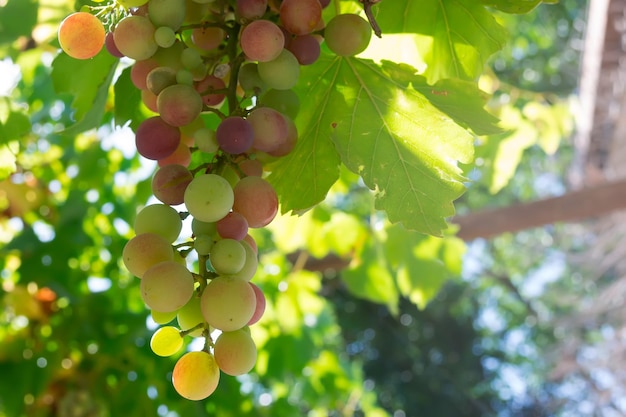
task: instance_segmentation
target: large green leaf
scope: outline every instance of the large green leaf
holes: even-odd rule
[[[424,61],[429,64],[424,74],[430,83],[447,78],[474,79],[480,75],[488,58],[503,47],[506,39],[506,32],[486,9],[480,0],[395,0],[391,1],[383,1],[373,9],[383,33],[398,33],[407,32],[419,34],[416,38],[416,43]]]
[[[58,94],[67,93],[73,96],[72,107],[75,111],[74,116],[76,123],[66,129],[63,133],[71,135],[99,126],[103,116],[110,86],[119,60],[111,56],[104,48],[95,58],[84,60],[78,60],[70,57],[66,54],[62,53],[57,56],[52,65],[52,79],[55,90]]]
[[[518,14],[530,12],[532,10],[542,2],[542,0],[483,0],[483,3],[487,6],[492,7],[499,10],[507,13],[511,13]]]
[[[456,161],[469,162],[473,157],[473,137],[450,118],[438,109],[422,94],[408,85],[396,80],[401,68],[396,68],[392,74],[370,61],[348,58],[338,58],[339,75],[336,88],[338,93],[343,95],[349,106],[338,120],[334,132],[333,139],[346,166],[361,175],[366,185],[377,192],[376,207],[385,210],[392,222],[401,222],[408,228],[434,235],[440,235],[447,226],[444,218],[454,213],[452,202],[464,192],[463,179]],[[451,90],[449,94],[454,97],[455,92]]]
[[[1,11],[0,14],[0,43],[12,42],[17,38],[21,36],[30,36],[33,29],[37,22],[37,18],[39,6],[39,1],[35,0],[9,0],[0,6]]]

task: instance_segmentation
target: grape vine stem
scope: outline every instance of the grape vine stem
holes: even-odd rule
[[[373,30],[376,36],[380,38],[382,37],[382,32],[373,14],[372,9],[372,5],[380,2],[382,0],[358,0],[363,5],[364,11]]]

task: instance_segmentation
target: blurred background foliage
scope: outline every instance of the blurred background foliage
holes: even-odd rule
[[[90,417],[130,415],[191,416],[556,416],[575,408],[581,399],[547,376],[559,357],[553,348],[560,337],[553,318],[571,312],[558,301],[560,294],[583,291],[565,256],[582,245],[570,228],[552,226],[465,244],[452,234],[440,240],[393,227],[373,207],[373,198],[352,173],[344,172],[325,202],[300,218],[278,218],[269,229],[257,233],[262,268],[255,279],[268,297],[268,309],[262,322],[252,329],[260,354],[256,370],[246,377],[223,377],[218,390],[208,401],[195,403],[180,399],[169,382],[175,358],[158,358],[149,350],[148,341],[155,326],[141,301],[135,279],[124,270],[118,255],[132,233],[130,225],[137,209],[151,201],[150,180],[154,167],[137,158],[127,129],[113,129],[112,96],[103,104],[107,112],[99,127],[77,135],[67,135],[62,130],[72,124],[71,95],[55,93],[50,66],[58,50],[55,35],[58,22],[76,7],[70,0],[0,0],[0,101],[0,274],[3,283],[0,289],[0,417],[29,416]],[[475,164],[465,167],[469,190],[456,204],[459,214],[559,194],[566,188],[564,174],[573,154],[571,102],[577,86],[586,7],[584,0],[564,0],[555,5],[542,5],[525,15],[495,14],[511,35],[510,43],[491,60],[479,84],[494,97],[488,106],[508,130],[503,134],[478,138]]]

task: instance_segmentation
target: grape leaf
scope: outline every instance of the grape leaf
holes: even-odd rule
[[[96,127],[100,124],[104,111],[109,89],[118,61],[104,49],[92,59],[84,60],[74,59],[63,53],[58,55],[53,62],[51,75],[55,91],[60,94],[67,93],[73,95],[72,107],[75,111],[74,117],[77,122],[63,131],[64,134],[71,135]]]
[[[424,73],[429,83],[433,83],[440,79],[453,78],[472,80],[480,75],[489,56],[502,48],[507,37],[506,32],[486,9],[480,0],[395,0],[380,2],[373,10],[383,33],[416,33],[420,35],[416,39],[417,48],[421,52],[423,60],[429,64]]]
[[[37,17],[40,3],[36,0],[11,0],[1,5],[2,13],[0,13],[0,43],[9,43],[21,36],[30,36],[33,29],[37,23]]]
[[[507,13],[516,14],[528,13],[532,10],[542,2],[542,0],[483,0],[483,3],[487,6],[492,7],[499,10]]]
[[[339,176],[340,159],[330,138],[332,124],[338,120],[336,110],[349,106],[335,90],[335,81],[339,68],[337,60],[332,60],[326,57],[312,66],[304,67],[299,84],[295,90],[306,102],[295,120],[299,134],[298,141],[294,150],[287,156],[279,159],[275,164],[268,166],[271,173],[268,179],[273,185],[280,197],[282,213],[290,211],[299,212],[306,210],[320,202],[324,199],[329,189]]]
[[[147,116],[142,110],[142,104],[141,91],[136,88],[132,83],[131,76],[131,66],[122,71],[115,83],[114,88],[114,103],[115,123],[119,126],[123,126],[130,120],[130,126],[134,131],[138,126]]]
[[[370,61],[353,58],[341,58],[335,90],[337,94],[342,94],[349,105],[337,123],[332,137],[345,165],[353,171],[360,174],[368,187],[377,191],[376,208],[385,210],[392,222],[402,222],[406,227],[425,233],[439,236],[447,226],[444,218],[454,213],[452,202],[464,192],[463,178],[456,162],[470,162],[473,152],[473,137],[450,118],[430,103],[427,98],[418,91],[397,81],[382,68]],[[449,94],[454,95],[456,91],[450,90]]]

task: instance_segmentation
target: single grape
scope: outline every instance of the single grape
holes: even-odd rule
[[[308,35],[297,36],[293,38],[289,45],[288,50],[292,52],[300,64],[301,65],[310,65],[317,61],[321,52],[320,44],[314,35],[306,34]]]
[[[215,360],[220,369],[225,373],[232,376],[237,376],[245,374],[251,371],[256,362],[257,356],[257,349],[253,340],[248,331],[242,329],[230,332],[222,332],[215,342],[214,351]]]
[[[248,223],[244,216],[236,212],[232,212],[216,222],[216,229],[218,234],[223,238],[229,239],[242,240],[248,234]]]
[[[254,314],[250,320],[247,324],[248,326],[252,325],[256,323],[260,320],[264,313],[266,306],[266,299],[261,289],[254,283],[250,283],[255,293],[256,299],[256,308]]]
[[[136,146],[139,154],[148,159],[156,160],[164,158],[172,154],[176,149],[180,142],[180,132],[178,128],[167,123],[160,116],[154,116],[143,121],[137,129],[135,137],[136,141]]]
[[[170,28],[175,31],[179,29],[185,19],[186,13],[186,4],[185,0],[150,0],[148,4],[148,14],[151,21],[156,27],[165,26]]]
[[[234,189],[234,199],[233,210],[243,215],[248,221],[249,227],[258,228],[268,225],[273,219],[277,213],[278,209],[278,200],[276,192],[271,184],[261,177],[245,177],[238,182]]]
[[[122,253],[122,259],[124,264],[131,274],[141,278],[149,268],[161,262],[173,260],[173,252],[171,244],[164,237],[151,233],[145,233],[136,236],[129,240],[125,246]]]
[[[202,97],[202,99],[205,105],[211,107],[219,107],[223,103],[226,96],[224,93],[212,93],[212,91],[225,89],[226,85],[222,79],[210,74],[195,84],[195,88]]]
[[[78,59],[88,59],[97,55],[104,45],[106,36],[104,27],[101,21],[93,15],[87,12],[75,12],[66,17],[61,23],[58,30],[58,37],[59,43],[63,51],[73,58]]]
[[[179,309],[176,317],[179,325],[182,330],[188,330],[195,327],[200,324],[205,322],[202,314],[201,307],[200,298],[194,295],[183,307]],[[187,334],[193,337],[201,337],[204,329],[201,327]]]
[[[197,49],[191,48],[185,48],[181,54],[181,62],[184,68],[191,70],[203,65],[202,57]]]
[[[192,31],[191,39],[194,45],[203,50],[209,51],[217,48],[221,45],[225,38],[225,33],[223,29],[216,27],[200,27],[202,28],[197,28]]]
[[[253,131],[253,140],[252,145],[255,149],[266,152],[270,151],[278,147],[287,139],[288,127],[285,117],[279,112],[269,107],[258,107],[249,114],[247,120]]]
[[[202,400],[210,396],[215,390],[219,382],[220,371],[212,354],[202,351],[194,351],[184,354],[175,364],[172,376],[172,382],[175,389],[181,396],[187,399],[197,401]]]
[[[265,13],[267,9],[268,5],[268,0],[236,0],[236,14],[242,18],[249,20],[253,20],[261,18]]]
[[[195,146],[203,152],[210,153],[214,153],[219,149],[219,145],[216,138],[216,134],[215,130],[207,128],[202,128],[195,131],[193,137]]]
[[[160,66],[153,69],[147,74],[146,79],[146,83],[147,89],[151,91],[153,94],[157,95],[164,89],[168,87],[177,83],[176,74],[177,76],[177,71],[169,67]]]
[[[132,65],[130,74],[132,83],[137,89],[142,90],[147,90],[147,77],[150,72],[155,68],[159,67],[159,63],[154,59],[148,59],[146,60],[137,61]]]
[[[290,118],[284,117],[288,125],[288,132],[286,140],[281,143],[278,147],[268,152],[269,155],[276,157],[280,157],[284,156],[288,154],[295,148],[298,138],[298,133],[297,128],[294,122]]]
[[[215,174],[202,174],[193,179],[185,191],[184,199],[186,207],[192,216],[200,221],[209,222],[214,222],[222,218],[228,214],[233,206],[234,196],[233,190],[229,183],[222,177]]]
[[[249,282],[253,278],[256,273],[258,266],[258,259],[256,251],[256,244],[254,249],[249,242],[244,237],[244,240],[240,241],[245,250],[245,260],[243,268],[238,272],[232,276],[243,280]]]
[[[270,20],[255,20],[243,28],[240,38],[240,44],[243,51],[249,60],[263,62],[270,61],[278,57],[284,47],[285,42],[283,33],[277,25]]]
[[[224,331],[232,331],[240,329],[247,324],[254,313],[256,306],[256,297],[252,288],[247,281],[237,278],[229,276],[219,276],[211,281],[204,290],[201,299],[201,305],[203,316],[208,324],[217,329]]]
[[[165,326],[156,330],[152,337],[151,336],[150,347],[154,353],[159,356],[166,357],[171,356],[178,352],[183,347],[183,338],[180,334],[180,330],[172,326]]]
[[[294,87],[298,80],[300,72],[300,66],[296,58],[290,51],[283,49],[278,57],[272,61],[264,62],[259,62],[258,67],[259,76],[264,83],[271,88],[282,90],[290,89]]]
[[[170,322],[176,318],[177,311],[167,312],[160,312],[155,310],[151,310],[151,316],[153,321],[158,324],[163,325],[170,323]]]
[[[266,106],[272,108],[289,117],[295,119],[300,109],[300,100],[296,93],[292,89],[280,90],[270,89],[260,97],[259,102],[261,106]]]
[[[164,166],[157,170],[152,180],[152,191],[156,198],[162,202],[169,205],[177,205],[184,203],[184,192],[188,185],[192,181],[193,176],[187,168],[180,165],[172,164]]]
[[[194,280],[187,268],[174,261],[165,261],[150,267],[144,274],[141,281],[140,287],[142,300],[147,304],[149,308],[164,312],[173,311],[177,310],[184,306],[193,295],[194,287]]]
[[[201,96],[198,93],[192,86],[180,84],[176,84],[165,88],[161,91],[157,97],[157,107],[162,119],[169,124],[173,126],[183,126],[190,123],[199,116],[202,111],[203,104]]]
[[[173,29],[168,26],[160,26],[155,30],[154,37],[155,41],[158,46],[163,48],[167,48],[171,46],[175,43],[176,39],[176,35]]]
[[[249,234],[244,238],[243,242],[246,242],[253,251],[256,256],[258,253],[258,247],[254,238]]]
[[[235,274],[242,270],[246,259],[246,253],[244,248],[240,242],[236,240],[227,238],[219,240],[212,245],[209,255],[211,264],[216,272],[221,275],[230,275]]]
[[[189,24],[199,23],[205,20],[210,13],[210,5],[206,4],[198,3],[192,0],[186,0],[186,14],[184,23]]]
[[[194,76],[192,72],[186,69],[182,69],[177,71],[176,72],[176,83],[181,84],[192,86],[194,85]]]
[[[154,38],[154,34],[156,29],[149,19],[143,16],[135,16],[131,15],[126,17],[119,22],[116,27],[114,33],[114,41],[121,53],[130,58],[137,60],[145,60],[153,56],[157,50],[158,46]]]
[[[139,211],[135,219],[134,225],[134,229],[137,234],[148,233],[153,233],[162,236],[169,242],[174,242],[178,237],[182,229],[182,221],[178,212],[173,208],[168,205],[162,204],[152,204],[145,207]]]
[[[216,139],[221,149],[225,152],[232,154],[240,154],[245,152],[250,149],[255,139],[255,134],[251,123],[239,116],[231,116],[223,120],[219,125],[216,131]]]
[[[124,56],[119,50],[115,44],[113,32],[108,32],[105,37],[105,46],[107,50],[111,55],[115,57],[120,58]]]
[[[214,244],[214,239],[212,235],[207,235],[204,234],[195,236],[194,244],[194,248],[199,255],[204,256],[208,256]]]
[[[322,7],[318,0],[283,0],[280,6],[279,12],[281,21],[286,30],[295,35],[303,35],[311,33],[319,24],[322,19]]]
[[[336,54],[342,56],[351,56],[356,55],[364,51],[369,44],[371,37],[372,29],[368,21],[355,14],[341,14],[333,17],[328,23],[325,29],[324,34],[325,41],[330,50]]]
[[[260,78],[258,70],[258,63],[245,63],[240,69],[238,79],[240,85],[242,89],[246,92],[251,92],[255,94],[260,94],[267,90],[268,87],[266,83]]]
[[[147,108],[154,113],[158,113],[157,102],[157,96],[148,90],[147,89],[145,90],[141,90],[141,98],[143,103],[146,107]]]
[[[201,221],[196,218],[193,218],[191,228],[194,236],[206,235],[211,236],[215,236],[217,232],[216,231],[216,222],[207,222]]]

